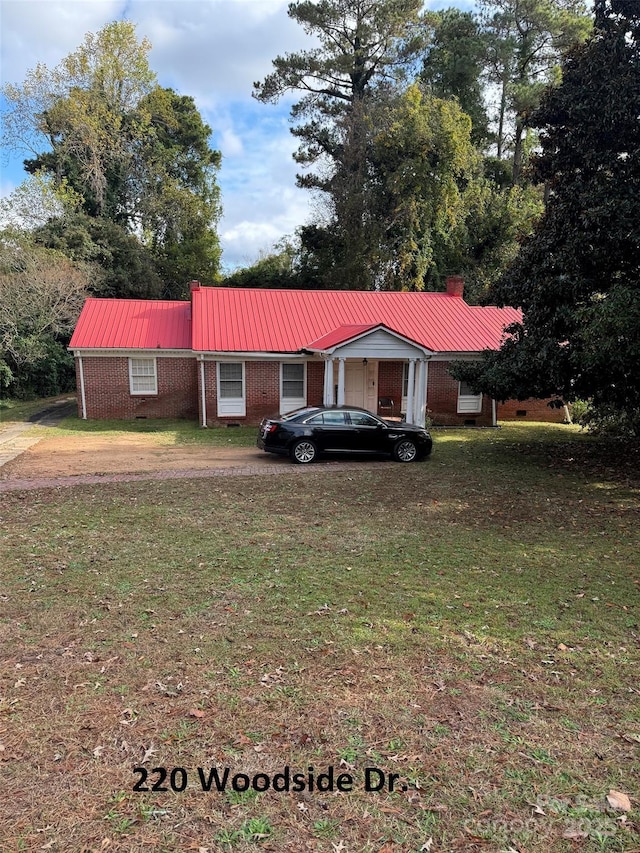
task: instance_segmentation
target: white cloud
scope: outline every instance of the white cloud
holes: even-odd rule
[[[77,48],[87,32],[96,32],[106,23],[120,18],[127,4],[121,0],[67,0],[63,2],[48,2],[44,0],[2,0],[0,7],[1,40],[0,75],[2,83],[19,83],[28,71],[40,63],[53,67],[65,56]]]
[[[308,42],[303,30],[287,18],[285,0],[126,0],[1,0],[1,74],[3,82],[21,83],[27,71],[42,63],[52,68],[81,44],[87,32],[95,32],[111,21],[125,18],[136,23],[138,38],[147,37],[152,44],[150,63],[161,85],[174,87],[178,93],[193,96],[206,122],[213,128],[212,145],[221,151],[224,159],[219,178],[224,213],[220,228],[224,265],[228,268],[255,260],[261,251],[268,251],[277,240],[295,230],[307,218],[309,195],[295,188],[295,165],[291,156],[296,144],[288,129],[287,106],[262,105],[251,97],[253,82],[264,78],[271,70],[271,61],[279,54],[298,50]],[[3,171],[3,195],[23,180],[22,157],[12,157]]]

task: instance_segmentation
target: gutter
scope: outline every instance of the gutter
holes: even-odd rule
[[[81,418],[84,420],[87,420],[86,403],[85,386],[84,377],[82,356],[80,354],[78,357],[78,362],[80,383],[81,405]]]

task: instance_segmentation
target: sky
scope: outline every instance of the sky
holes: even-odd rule
[[[278,105],[263,104],[252,98],[253,83],[270,73],[275,56],[307,48],[310,43],[302,28],[287,17],[287,0],[0,0],[0,83],[20,84],[28,71],[40,63],[52,68],[82,43],[86,33],[99,31],[106,23],[124,19],[134,22],[139,40],[146,36],[152,45],[148,60],[161,85],[193,97],[205,121],[212,129],[211,145],[223,155],[218,181],[221,189],[223,213],[218,230],[223,251],[222,266],[227,270],[249,265],[302,224],[314,219],[312,194],[295,186],[296,165],[291,157],[297,142],[290,133],[289,111],[295,97],[284,98]],[[0,195],[6,196],[25,179],[21,156],[3,150],[0,162]],[[427,6],[467,5],[463,2],[428,0]]]

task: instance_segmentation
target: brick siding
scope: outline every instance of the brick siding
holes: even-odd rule
[[[201,365],[196,359],[157,356],[158,395],[130,395],[128,358],[83,356],[87,414],[88,419],[123,419],[172,417],[202,419],[200,390],[199,386]],[[245,362],[246,416],[217,416],[217,370],[215,361],[204,361],[207,426],[235,423],[255,426],[263,417],[278,413],[280,404],[280,362]],[[483,396],[482,412],[477,414],[457,414],[458,384],[448,372],[449,362],[430,361],[428,367],[427,415],[435,425],[461,426],[465,425],[492,426],[492,401]],[[548,407],[547,401],[528,400],[523,402],[511,401],[498,405],[498,419],[561,422],[565,419],[565,410]],[[394,414],[401,412],[403,363],[399,361],[380,361],[378,373],[378,397],[390,397],[394,402]],[[307,405],[322,405],[324,381],[324,362],[310,360],[307,364]],[[80,387],[78,363],[76,358],[77,387]],[[78,394],[78,412],[81,417],[81,398]]]
[[[98,357],[82,356],[87,419],[118,419],[153,418],[195,418],[197,414],[197,383],[196,362],[193,358],[156,357],[158,394],[130,395],[128,357]],[[79,363],[76,357],[76,387],[80,390]],[[82,399],[78,393],[78,415],[82,417]]]
[[[562,423],[566,421],[566,414],[564,407],[558,408],[548,406],[549,400],[532,399],[528,399],[523,401],[510,400],[505,403],[498,404],[498,421],[514,421],[518,420],[527,421],[536,421]]]
[[[325,367],[324,362],[307,362],[307,404],[311,406],[321,406],[323,403],[324,387],[324,371]]]
[[[402,393],[403,363],[396,361],[380,361],[378,367],[378,400],[385,398],[391,399],[393,403],[392,412],[394,417],[400,415],[402,410]],[[385,409],[380,412],[380,405],[378,413],[388,417],[391,413],[389,409]]]
[[[467,413],[461,414],[457,413],[458,393],[458,382],[448,373],[450,362],[430,361],[428,367],[427,415],[434,425],[462,426],[466,425],[485,426],[492,426],[492,400],[484,394],[482,400],[482,410],[479,414]]]

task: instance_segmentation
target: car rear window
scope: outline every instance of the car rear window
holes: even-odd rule
[[[297,409],[287,413],[287,414],[281,416],[279,420],[286,421],[293,420],[303,418],[306,413],[314,411],[314,408],[306,407],[308,408]]]

